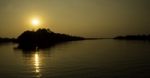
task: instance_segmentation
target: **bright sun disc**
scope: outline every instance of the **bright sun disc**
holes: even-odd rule
[[[38,26],[40,22],[38,19],[33,19],[32,22],[33,26]]]

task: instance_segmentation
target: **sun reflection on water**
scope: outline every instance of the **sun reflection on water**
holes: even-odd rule
[[[35,64],[34,62],[35,68],[35,72],[38,72],[36,73],[40,72],[39,65],[40,64],[39,59],[39,54],[37,52],[35,55]]]
[[[40,78],[41,77],[40,70],[40,57],[38,52],[37,51],[34,55],[34,60],[33,58],[34,62],[34,66],[36,75],[37,73],[36,77]]]

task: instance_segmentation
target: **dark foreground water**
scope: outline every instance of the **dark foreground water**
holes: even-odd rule
[[[36,51],[37,52],[24,52],[20,50],[16,50],[12,49],[17,45],[11,44],[1,44],[0,47],[0,78],[150,78],[150,42],[138,41],[130,41],[108,40],[92,40],[88,41],[76,41],[54,46],[48,49]]]

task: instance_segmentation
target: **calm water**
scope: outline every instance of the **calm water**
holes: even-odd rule
[[[138,41],[128,41],[106,40],[92,40],[88,41],[79,41],[71,42],[64,44],[54,46],[48,49],[36,51],[37,52],[24,52],[20,50],[16,50],[12,49],[17,45],[11,44],[1,44],[0,47],[0,78],[150,78],[150,42]]]

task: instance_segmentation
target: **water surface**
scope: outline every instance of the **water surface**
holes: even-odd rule
[[[150,78],[150,42],[142,41],[131,41],[115,40],[108,39],[104,40],[94,40],[76,41],[58,45],[56,45],[50,48],[42,50],[30,52],[25,52],[20,50],[16,50],[13,48],[17,45],[13,44],[1,44],[0,47],[0,78]]]

